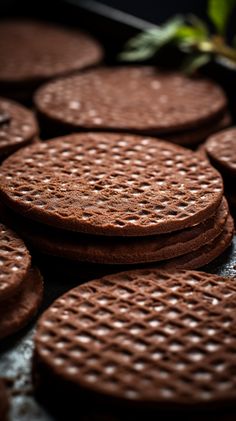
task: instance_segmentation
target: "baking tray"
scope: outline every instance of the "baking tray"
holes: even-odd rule
[[[60,418],[49,412],[35,399],[31,382],[31,361],[33,349],[33,342],[32,338],[35,327],[35,320],[29,326],[13,337],[0,344],[0,376],[7,378],[11,397],[11,404],[9,417],[9,421],[55,421]],[[125,40],[139,31],[152,26],[151,24],[140,19],[133,17],[122,12],[118,12],[112,8],[104,6],[93,0],[69,0],[70,3],[81,5],[76,10],[86,29],[93,28],[93,32],[100,34],[100,38],[106,39],[109,33],[112,39],[112,43],[106,45],[108,53],[108,57],[114,55],[114,50],[119,49]],[[45,293],[41,312],[50,305],[51,302],[66,291],[85,281],[85,278],[81,276],[81,270],[77,268],[78,274],[63,273],[54,259],[45,258],[35,253],[33,255],[34,263],[39,267],[43,275],[45,284]],[[207,272],[214,273],[228,277],[236,277],[236,236],[234,238],[232,246],[219,258],[211,264],[204,268]],[[80,417],[62,417],[67,421],[71,420],[94,421],[123,421],[124,417],[120,417],[116,414],[97,413],[92,410],[92,412],[80,414]],[[223,413],[211,414],[207,414],[207,420],[222,420],[220,421],[236,420],[236,410],[228,414]],[[95,276],[88,270],[86,280],[93,279]],[[132,416],[128,413],[128,419],[131,420]],[[166,419],[165,415],[157,419]],[[191,420],[196,419],[191,414]],[[201,414],[202,421],[205,414]],[[86,272],[86,268],[83,268],[83,272]]]

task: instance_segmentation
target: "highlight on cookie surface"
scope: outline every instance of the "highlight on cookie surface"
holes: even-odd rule
[[[235,378],[232,374],[235,366],[235,310],[236,288],[234,279],[195,271],[169,271],[149,269],[119,273],[102,278],[77,287],[57,299],[41,317],[38,323],[35,336],[34,374],[36,388],[43,388],[52,395],[55,386],[58,393],[68,392],[72,399],[78,399],[81,393],[99,401],[105,398],[107,402],[130,404],[157,408],[189,408],[207,406],[218,407],[232,403],[235,399]]]

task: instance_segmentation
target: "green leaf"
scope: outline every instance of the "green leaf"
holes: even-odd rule
[[[194,27],[189,25],[184,25],[180,27],[179,28],[176,34],[176,40],[180,42],[180,45],[189,45],[196,44],[200,42],[204,41],[208,38],[205,33],[206,32],[203,33],[198,27]]]
[[[190,75],[203,66],[210,62],[211,58],[210,54],[194,54],[196,55],[191,55],[187,57],[185,61],[183,62],[182,69],[186,74]]]
[[[177,32],[176,35],[178,38],[179,39],[184,39],[188,38],[193,39],[197,39],[199,38],[199,34],[197,29],[191,26],[185,25],[184,25],[180,27]]]
[[[236,0],[209,0],[208,5],[208,15],[211,20],[214,24],[218,32],[222,35],[224,35],[227,27],[228,20],[230,16],[231,13],[236,5]]]
[[[156,48],[154,47],[143,46],[142,48],[134,50],[126,51],[121,52],[118,56],[118,59],[124,61],[144,61],[149,59],[153,57],[156,51]]]
[[[202,20],[198,17],[195,15],[191,14],[187,16],[187,20],[191,25],[192,26],[198,30],[199,35],[201,34],[202,37],[205,38],[209,37],[209,30],[207,24]]]
[[[144,60],[150,58],[162,47],[168,44],[174,39],[179,28],[183,23],[183,18],[179,16],[175,16],[175,17],[168,21],[160,27],[156,27],[149,30],[145,32],[139,34],[135,37],[129,40],[126,44],[123,52],[120,53],[118,57],[119,59],[127,61]]]

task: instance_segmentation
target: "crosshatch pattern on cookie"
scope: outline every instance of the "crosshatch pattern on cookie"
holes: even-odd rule
[[[199,160],[199,155],[180,147],[163,141],[140,137],[114,134],[89,134],[69,135],[46,143],[33,145],[15,154],[4,162],[0,170],[1,194],[4,201],[18,211],[24,213],[29,217],[61,228],[90,233],[109,235],[144,235],[164,233],[184,228],[203,221],[215,211],[222,200],[223,186],[221,176],[203,159]],[[23,169],[27,165],[27,172]]]
[[[208,139],[204,146],[204,148],[211,159],[217,163],[219,168],[225,169],[231,176],[236,176],[236,128],[230,128],[230,129],[223,131],[212,136]]]
[[[18,235],[4,225],[0,223],[0,300],[5,299],[15,292],[20,285],[23,281],[26,274],[30,266],[31,258],[29,253],[24,243],[18,236]]]
[[[53,77],[84,68],[100,61],[102,57],[102,51],[97,42],[88,35],[79,31],[75,31],[58,26],[51,23],[32,21],[26,20],[6,20],[0,24],[0,59],[1,63],[0,74],[0,81],[12,83],[17,82],[25,83]],[[14,54],[11,53],[14,48]]]
[[[204,403],[234,399],[236,382],[235,365],[236,318],[235,314],[236,290],[235,280],[195,271],[162,271],[146,269],[108,276],[73,289],[60,298],[44,313],[38,324],[36,336],[36,353],[43,363],[58,375],[86,389],[130,400],[157,402],[173,402],[189,404]]]
[[[12,101],[0,98],[0,121],[1,119],[1,115],[7,113],[9,117],[5,122],[0,123],[0,154],[7,152],[7,151],[18,147],[31,141],[38,133],[38,128],[36,120],[32,112],[24,107]]]
[[[35,96],[35,104],[40,113],[47,118],[52,120],[54,124],[63,123],[74,128],[100,129],[127,130],[159,133],[166,132],[171,132],[188,128],[196,127],[223,113],[226,107],[226,98],[221,88],[208,80],[200,79],[192,79],[178,73],[162,72],[150,67],[137,67],[99,68],[82,74],[55,81],[39,89]]]

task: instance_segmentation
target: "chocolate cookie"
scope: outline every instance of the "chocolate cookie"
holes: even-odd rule
[[[79,31],[61,27],[51,23],[25,20],[5,20],[0,23],[0,92],[15,98],[17,96],[28,97],[39,84],[48,79],[73,72],[95,64],[99,62],[103,55],[100,45],[93,39],[89,36]]]
[[[82,402],[86,398],[91,406],[97,401],[107,405],[128,406],[134,408],[172,409],[215,408],[235,403],[236,392],[235,367],[236,361],[235,350],[236,332],[235,313],[236,291],[235,280],[201,272],[191,271],[164,271],[152,269],[136,271],[124,272],[87,283],[68,292],[54,302],[39,320],[35,336],[34,381],[36,388],[43,391],[50,400],[55,394],[58,405],[66,399],[67,405],[74,405],[78,412],[78,400]]]
[[[76,261],[106,264],[130,264],[150,262],[154,262],[166,259],[170,259],[193,251],[212,241],[221,234],[224,229],[229,210],[227,202],[224,198],[216,213],[206,220],[201,223],[189,228],[168,234],[140,237],[108,237],[69,232],[61,229],[54,229],[50,227],[19,216],[8,208],[0,205],[0,216],[7,224],[15,229],[30,246],[44,254],[61,257]]]
[[[35,104],[44,125],[53,134],[70,133],[77,130],[104,130],[119,131],[150,135],[158,135],[162,133],[171,133],[195,128],[223,115],[227,105],[225,96],[222,90],[212,82],[202,79],[191,79],[179,73],[162,72],[153,67],[118,67],[114,68],[100,68],[78,75],[52,82],[40,88],[35,96]]]
[[[32,112],[27,109],[21,105],[7,99],[0,98],[0,160],[7,155],[15,151],[24,145],[31,142],[38,134],[38,128],[36,120]]]
[[[223,175],[232,179],[232,177],[236,178],[236,128],[231,128],[220,132],[212,136],[208,139],[204,145],[205,150],[213,165],[217,167],[219,171],[221,171]]]
[[[0,168],[0,193],[3,201],[16,211],[38,221],[60,228],[93,234],[127,236],[140,236],[170,232],[186,228],[202,222],[213,214],[221,203],[223,190],[222,180],[217,171],[212,168],[206,160],[199,160],[199,155],[173,144],[155,139],[117,134],[102,134],[87,133],[73,135],[26,147],[6,160]]]
[[[3,421],[7,421],[7,414],[9,407],[9,398],[4,380],[3,381],[0,377],[0,420]]]
[[[43,288],[43,284],[41,276],[39,272],[36,268],[31,268],[28,272],[23,284],[21,290],[11,298],[1,303],[0,312],[0,339],[10,335],[16,332],[25,326],[33,317],[37,312],[42,300]]]
[[[20,288],[29,269],[31,262],[31,258],[29,253],[23,241],[19,238],[17,234],[3,224],[0,224],[0,301],[7,299],[13,295]]]

